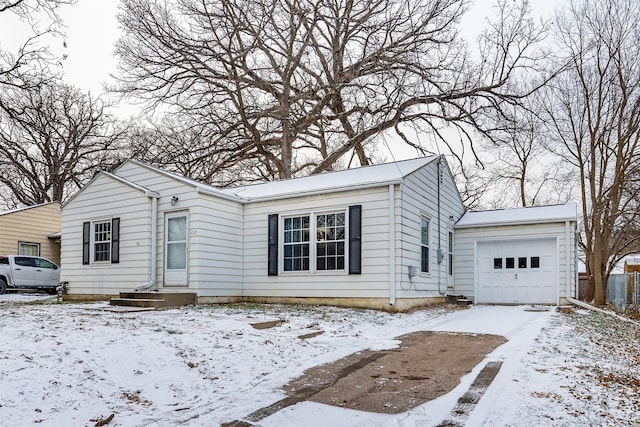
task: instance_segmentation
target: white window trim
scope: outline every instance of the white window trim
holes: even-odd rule
[[[349,266],[349,208],[342,209],[334,209],[311,211],[305,211],[280,215],[278,229],[279,227],[278,260],[278,273],[284,276],[318,274],[331,275],[342,274],[347,275]],[[322,270],[317,270],[317,215],[337,214],[338,213],[344,213],[345,217],[345,222],[344,226],[345,230],[344,243],[344,269]],[[284,236],[285,231],[284,228],[285,219],[303,216],[309,216],[310,225],[309,230],[310,235],[309,246],[309,270],[284,271],[284,249],[285,245]]]
[[[454,272],[455,244],[455,236],[453,230],[449,229],[447,236],[447,250],[448,248],[447,255],[447,272],[450,277],[454,275],[455,271]]]
[[[432,261],[431,263],[432,253],[431,249],[432,247],[431,241],[432,229],[432,219],[428,216],[424,214],[421,214],[419,222],[419,270],[421,276],[426,276],[430,277],[432,269]],[[422,271],[422,250],[423,246],[428,248],[427,267],[428,271]],[[426,244],[423,244],[422,239],[422,224],[423,220],[427,221],[428,225],[427,242]]]
[[[18,244],[18,255],[33,256],[41,257],[41,244],[39,243],[33,242],[19,241]],[[36,247],[37,247],[37,254],[34,255],[30,254],[26,254],[22,253],[21,249],[23,246]]]
[[[92,220],[90,224],[90,260],[90,264],[105,265],[111,264],[111,254],[113,241],[113,237],[112,222],[113,218],[105,218],[97,220]],[[99,261],[95,259],[95,244],[97,243],[95,240],[95,224],[108,223],[109,225],[109,232],[110,236],[109,243],[109,254],[108,252],[109,260],[101,260]]]

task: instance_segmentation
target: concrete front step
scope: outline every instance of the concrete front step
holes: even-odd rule
[[[446,302],[452,304],[466,305],[470,305],[473,303],[471,299],[465,298],[464,295],[460,294],[447,294],[446,297]]]
[[[197,301],[197,297],[196,293],[190,292],[121,292],[119,298],[111,298],[110,305],[115,306],[144,307],[163,308],[178,307],[189,305],[196,305]]]

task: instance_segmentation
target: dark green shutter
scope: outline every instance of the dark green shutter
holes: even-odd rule
[[[111,226],[111,263],[119,263],[119,251],[120,243],[119,234],[120,222],[120,218],[113,218]]]
[[[83,222],[83,233],[82,264],[86,265],[90,264],[90,242],[91,222]]]
[[[349,207],[349,274],[361,274],[361,215],[362,205],[353,205]]]
[[[278,218],[279,218],[278,214],[270,214],[268,217],[268,276],[278,276]]]

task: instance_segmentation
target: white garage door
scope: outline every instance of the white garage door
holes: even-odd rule
[[[557,304],[557,245],[555,237],[544,239],[531,239],[479,242],[477,264],[478,272],[477,303],[517,304]]]

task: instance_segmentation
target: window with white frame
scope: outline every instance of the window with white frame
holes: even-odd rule
[[[309,270],[310,264],[310,218],[307,214],[306,216],[300,216],[284,218],[284,271],[305,271]]]
[[[283,218],[283,268],[284,272],[305,271],[337,271],[346,269],[346,211],[332,212],[313,213]]]
[[[111,219],[106,221],[96,222],[93,223],[93,258],[95,262],[110,261],[111,255]]]
[[[345,212],[338,213],[320,214],[316,215],[316,270],[343,270],[345,267]]]
[[[429,244],[430,236],[430,220],[422,216],[421,221],[421,271],[426,273],[430,272],[430,248]]]
[[[452,231],[448,231],[448,273],[451,277],[452,276],[454,271],[453,261],[454,255],[454,235]]]
[[[40,244],[38,243],[22,242],[18,242],[18,255],[33,256],[40,256]]]

